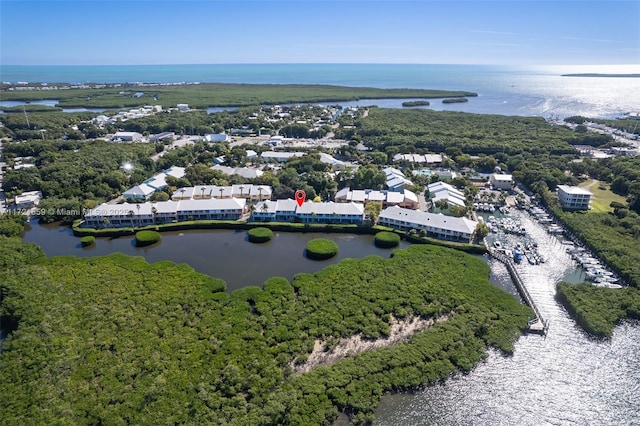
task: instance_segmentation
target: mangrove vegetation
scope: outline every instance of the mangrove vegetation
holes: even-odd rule
[[[510,354],[514,343],[534,313],[507,293],[488,283],[489,268],[483,260],[454,250],[422,244],[396,251],[390,260],[376,256],[344,260],[315,274],[299,274],[290,282],[283,278],[268,279],[262,288],[250,286],[227,294],[224,282],[196,272],[187,265],[168,262],[149,264],[141,258],[118,254],[91,258],[58,257],[44,260],[36,248],[11,238],[0,243],[0,266],[12,273],[2,272],[0,313],[10,332],[0,354],[0,390],[3,406],[3,421],[9,424],[238,424],[328,424],[344,412],[357,424],[372,421],[374,409],[385,391],[411,389],[440,381],[459,371],[468,371],[485,356],[488,345]],[[317,340],[327,342],[326,350],[331,351],[331,341],[360,334],[364,339],[383,339],[389,334],[392,318],[409,321],[413,318],[440,319],[401,343],[348,356],[298,375],[293,367],[305,363]]]

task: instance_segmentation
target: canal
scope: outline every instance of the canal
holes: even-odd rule
[[[525,228],[529,237],[537,242],[540,251],[547,259],[546,263],[535,265],[523,262],[516,267],[545,320],[551,321],[547,336],[524,335],[516,342],[514,355],[506,357],[494,350],[490,351],[488,358],[467,374],[458,375],[443,383],[412,394],[394,394],[385,396],[376,413],[376,425],[532,425],[625,425],[640,424],[640,326],[638,322],[626,322],[616,328],[611,341],[593,340],[582,331],[555,300],[555,284],[560,280],[580,281],[580,271],[558,238],[549,234],[526,213],[516,212],[514,216]],[[494,274],[509,276],[505,268],[493,267]]]

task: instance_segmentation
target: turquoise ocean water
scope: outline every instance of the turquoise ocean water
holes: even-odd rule
[[[589,72],[597,68],[555,67],[522,68],[481,65],[320,64],[229,64],[219,65],[36,66],[5,65],[0,67],[0,81],[7,82],[124,83],[128,82],[159,83],[202,82],[284,84],[322,84],[387,88],[416,88],[472,91],[479,94],[478,98],[473,98],[466,104],[442,105],[438,102],[432,102],[431,109],[447,109],[470,112],[515,115],[555,116],[564,117],[577,114],[593,117],[613,117],[632,111],[640,111],[640,78],[564,77],[562,73]]]

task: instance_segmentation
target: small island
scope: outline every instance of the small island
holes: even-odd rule
[[[455,98],[447,98],[442,100],[443,105],[444,104],[457,103],[461,103],[468,102],[468,99],[465,97],[459,97]]]
[[[431,105],[430,104],[430,102],[425,100],[416,100],[414,101],[407,101],[402,103],[402,106],[405,107],[427,106]]]

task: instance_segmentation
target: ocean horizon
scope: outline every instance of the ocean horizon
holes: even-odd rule
[[[95,83],[99,84],[130,83],[215,83],[258,84],[314,84],[361,87],[460,90],[476,92],[479,96],[466,103],[441,108],[469,112],[511,115],[558,116],[582,115],[592,117],[612,118],[628,112],[640,112],[640,78],[566,77],[561,74],[574,73],[637,73],[639,67],[635,65],[504,66],[498,65],[434,64],[285,64],[98,65],[1,65],[0,70],[0,81],[14,83],[67,83],[74,84]],[[47,96],[56,98],[50,91]]]

